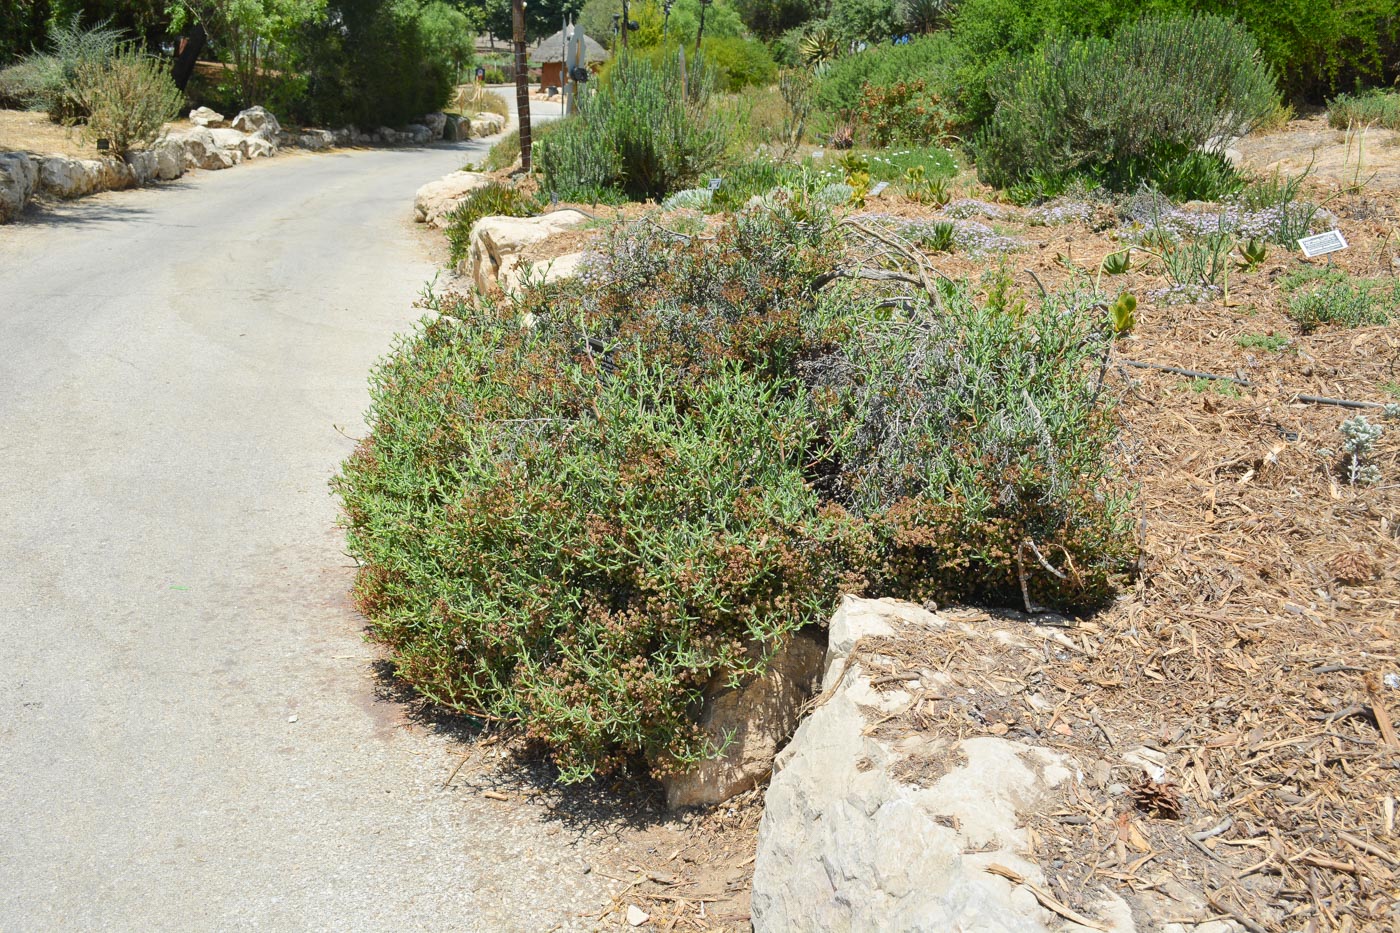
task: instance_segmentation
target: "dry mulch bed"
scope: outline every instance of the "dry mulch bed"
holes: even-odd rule
[[[967,703],[932,690],[880,728],[931,731],[953,738],[988,733],[1054,749],[1074,758],[1085,777],[1058,805],[1032,822],[1033,851],[1056,898],[1088,915],[1105,887],[1139,906],[1153,899],[1156,919],[1189,925],[1227,918],[1248,931],[1400,930],[1400,745],[1393,722],[1400,691],[1396,628],[1400,608],[1400,422],[1362,412],[1387,428],[1374,455],[1381,483],[1351,486],[1338,460],[1338,425],[1357,411],[1299,400],[1305,395],[1383,404],[1400,401],[1400,336],[1394,325],[1349,329],[1329,324],[1305,335],[1288,316],[1278,280],[1306,262],[1293,250],[1272,246],[1257,271],[1231,273],[1229,298],[1172,307],[1146,297],[1165,282],[1148,264],[1103,283],[1138,295],[1137,327],[1116,346],[1108,380],[1121,400],[1122,450],[1141,505],[1141,575],[1113,605],[1084,620],[957,608],[946,613],[984,633],[1053,624],[1064,638],[1031,640],[1034,646],[970,651],[962,632],[926,636],[880,654],[951,674]],[[747,928],[747,888],[761,800],[756,795],[681,824],[655,817],[624,834],[615,870],[626,889],[596,920],[624,924],[627,905],[642,906],[662,928]],[[925,258],[943,274],[974,277],[1004,262],[1028,295],[1095,270],[1101,257],[1122,247],[1097,214],[1091,224],[1033,227],[1019,214],[982,222],[1026,245],[1006,255],[939,254]],[[1319,190],[1353,247],[1330,261],[1357,276],[1400,274],[1397,197],[1373,185],[1355,193]],[[933,212],[890,193],[865,211],[917,219]],[[1176,367],[1230,378],[1211,381],[1129,363]],[[1287,338],[1279,351],[1256,345],[1264,335]]]

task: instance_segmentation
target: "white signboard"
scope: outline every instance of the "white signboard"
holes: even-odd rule
[[[721,187],[722,179],[718,177],[712,177],[709,182],[709,191],[716,191]]]
[[[1336,229],[1322,233],[1298,239],[1298,244],[1305,256],[1309,258],[1342,250],[1349,247],[1340,231]]]
[[[889,182],[881,181],[874,186],[870,191],[870,195],[873,197],[877,197],[889,186]]]

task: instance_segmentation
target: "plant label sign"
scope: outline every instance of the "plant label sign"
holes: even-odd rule
[[[1340,230],[1334,229],[1323,233],[1298,239],[1298,244],[1306,257],[1310,258],[1335,252],[1349,248]]]
[[[709,181],[709,190],[713,192],[718,190],[721,186],[723,180],[719,177],[712,177]]]
[[[889,182],[881,181],[874,186],[870,191],[870,196],[877,197],[889,186]]]

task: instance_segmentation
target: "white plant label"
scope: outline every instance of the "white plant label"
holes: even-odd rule
[[[721,177],[712,177],[709,182],[709,191],[716,191],[720,188],[722,181]]]
[[[873,197],[877,197],[889,186],[889,182],[881,181],[874,186],[870,191],[870,195]]]
[[[1309,258],[1327,254],[1346,249],[1348,245],[1340,231],[1335,229],[1323,233],[1298,239],[1298,244],[1305,256]]]

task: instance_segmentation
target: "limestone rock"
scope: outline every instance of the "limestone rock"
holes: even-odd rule
[[[173,180],[182,176],[185,170],[184,153],[183,148],[177,140],[163,139],[155,145],[151,151],[156,160],[156,169],[154,177],[158,180]]]
[[[274,115],[261,106],[254,106],[240,112],[232,121],[232,128],[248,134],[255,133],[266,128],[274,135],[282,131],[280,123]]]
[[[472,192],[491,183],[490,177],[480,173],[459,171],[424,185],[418,189],[414,200],[415,221],[437,227],[444,216],[457,206],[463,198]]]
[[[405,144],[414,145],[425,145],[437,138],[429,127],[421,124],[409,124],[400,135],[401,139]]]
[[[21,213],[34,193],[38,184],[39,170],[27,154],[22,152],[0,152],[0,223],[9,222]]]
[[[476,114],[470,121],[470,136],[475,137],[482,137],[494,135],[503,131],[506,122],[504,118],[497,114],[486,112]]]
[[[774,657],[763,677],[753,677],[736,689],[719,682],[710,684],[699,722],[702,732],[717,744],[723,744],[728,734],[729,742],[719,757],[704,761],[687,773],[666,776],[662,779],[669,807],[717,804],[751,788],[771,770],[778,748],[791,734],[797,724],[803,704],[812,696],[820,676],[825,649],[821,639],[811,632],[800,632]]]
[[[215,145],[222,149],[241,149],[248,136],[236,129],[228,128],[210,129]]]
[[[777,760],[760,828],[753,889],[753,922],[755,931],[881,930],[886,931],[962,930],[966,933],[1047,933],[1062,926],[1026,889],[984,870],[996,862],[1041,885],[1044,879],[1039,867],[1022,857],[1028,842],[1020,815],[1046,802],[1073,775],[1060,754],[1000,738],[979,737],[953,742],[916,733],[894,743],[865,734],[871,704],[899,709],[913,697],[900,690],[880,694],[857,660],[848,659],[853,644],[865,634],[892,634],[895,622],[941,628],[944,620],[911,604],[847,597],[831,624],[824,687],[833,694],[804,721]],[[901,774],[920,770],[928,778],[909,784],[892,769],[902,763]]]
[[[156,178],[158,170],[158,157],[156,152],[152,150],[140,150],[126,153],[124,157],[134,176],[136,185],[143,185],[148,184]]]
[[[227,122],[224,116],[207,107],[198,107],[189,112],[189,121],[197,127],[216,128],[227,126]]]
[[[455,142],[465,138],[463,128],[459,118],[453,115],[448,115],[446,124],[443,131],[443,139],[447,141]]]
[[[292,137],[292,144],[300,148],[316,151],[330,148],[336,144],[336,136],[332,131],[321,129],[310,129]]]
[[[507,293],[512,293],[527,281],[533,284],[548,284],[579,276],[589,255],[584,252],[563,255],[549,260],[538,261],[531,263],[519,263],[502,275],[499,284],[502,290]]]
[[[138,184],[137,175],[129,165],[122,161],[103,159],[97,160],[75,159],[62,156],[53,156],[42,159],[39,170],[39,188],[47,193],[63,199],[79,198],[97,192],[131,187]]]
[[[429,129],[432,134],[432,139],[439,139],[443,138],[444,130],[448,121],[448,117],[445,113],[439,112],[434,112],[424,116],[422,123]]]
[[[512,282],[523,250],[558,233],[584,226],[591,219],[583,212],[571,209],[562,209],[531,218],[519,218],[496,216],[484,217],[475,224],[471,233],[469,251],[458,272],[470,274],[477,288],[484,292],[490,292]]]
[[[170,136],[169,139],[177,143],[183,150],[183,160],[186,168],[196,168],[208,170],[221,170],[235,164],[233,156],[227,151],[221,150],[210,129],[202,127],[197,128]]]

